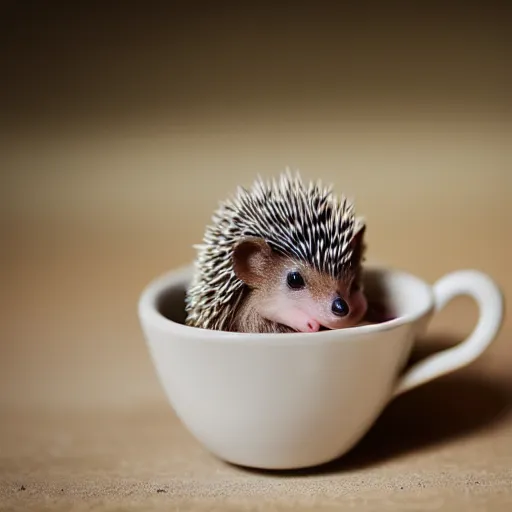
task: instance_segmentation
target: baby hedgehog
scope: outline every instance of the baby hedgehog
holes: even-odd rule
[[[265,183],[259,175],[249,191],[239,186],[237,196],[223,202],[212,217],[213,225],[207,227],[202,244],[194,246],[198,251],[194,275],[186,296],[186,325],[224,331],[281,333],[290,332],[314,332],[323,329],[338,329],[356,325],[361,322],[368,308],[361,281],[362,264],[365,248],[364,240],[365,222],[354,214],[354,205],[343,196],[340,200],[332,194],[331,187],[325,187],[319,182],[305,186],[298,172],[294,175],[288,170],[278,178]]]

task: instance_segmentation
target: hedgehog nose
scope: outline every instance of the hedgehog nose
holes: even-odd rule
[[[316,332],[320,330],[320,324],[315,320],[309,320],[307,324],[307,328],[309,331],[310,332]]]
[[[345,316],[348,314],[349,310],[348,304],[342,299],[339,297],[333,301],[331,309],[334,314],[341,317]]]

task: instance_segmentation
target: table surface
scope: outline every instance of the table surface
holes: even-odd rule
[[[325,468],[293,474],[269,474],[252,472],[227,465],[206,452],[182,426],[167,403],[153,370],[135,313],[136,297],[146,282],[168,266],[168,258],[151,254],[161,243],[158,235],[145,233],[133,237],[108,228],[70,229],[56,222],[44,232],[44,223],[24,220],[23,229],[6,230],[12,243],[4,258],[9,270],[4,275],[2,370],[0,392],[2,403],[0,429],[0,510],[148,510],[223,510],[336,510],[342,504],[364,510],[453,509],[506,511],[512,502],[512,428],[511,325],[507,316],[497,341],[480,360],[465,369],[406,394],[391,404],[365,439],[348,456]],[[469,300],[456,300],[435,318],[426,338],[419,341],[416,356],[453,345],[468,335],[476,319],[476,306]],[[510,281],[504,269],[493,267],[493,274],[510,291]],[[446,269],[440,264],[423,266],[426,273],[441,275]],[[184,263],[188,255],[186,250],[175,261],[169,267]]]
[[[264,474],[230,466],[208,454],[192,439],[164,404],[124,411],[57,413],[39,412],[3,414],[0,430],[0,509],[11,510],[187,510],[339,510],[340,505],[364,511],[429,510],[481,510],[508,511],[512,502],[512,423],[508,409],[512,388],[497,381],[492,383],[466,372],[397,401],[388,409],[366,439],[345,458],[323,468],[289,474]],[[472,402],[472,413],[461,402]]]
[[[474,9],[427,5],[422,10],[346,8],[303,6],[273,8],[271,16],[260,1],[251,8],[210,9],[195,2],[136,11],[126,4],[122,10],[49,7],[11,2],[2,13],[2,69],[6,77],[0,121],[0,510],[176,510],[297,510],[422,510],[511,511],[512,500],[512,323],[508,314],[493,346],[475,364],[406,394],[390,404],[372,430],[348,456],[326,467],[295,473],[260,473],[227,465],[206,452],[182,426],[167,403],[155,375],[136,316],[137,297],[148,281],[164,271],[190,262],[217,201],[260,174],[273,176],[287,165],[300,169],[305,177],[318,177],[357,200],[357,208],[368,220],[368,257],[412,272],[432,283],[455,268],[478,268],[494,277],[508,298],[512,293],[512,191],[510,127],[510,32],[503,5],[496,9],[491,1]],[[466,337],[475,324],[478,309],[469,299],[460,298],[435,317],[426,339],[418,341],[417,356],[453,345]]]

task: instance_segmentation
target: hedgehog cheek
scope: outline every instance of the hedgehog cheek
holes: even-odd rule
[[[353,322],[357,323],[361,322],[364,316],[366,315],[368,307],[368,302],[366,296],[362,290],[358,290],[351,295],[351,303],[353,310]]]

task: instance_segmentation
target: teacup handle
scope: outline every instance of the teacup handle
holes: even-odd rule
[[[393,393],[394,397],[439,377],[459,369],[475,361],[489,346],[495,339],[500,329],[503,317],[504,303],[502,292],[489,276],[475,270],[461,270],[445,275],[432,286],[435,299],[435,312],[439,312],[446,304],[457,296],[464,295],[472,297],[477,303],[479,310],[479,316],[477,324],[472,332],[464,341],[453,347],[443,350],[425,358],[414,365],[401,377]]]

